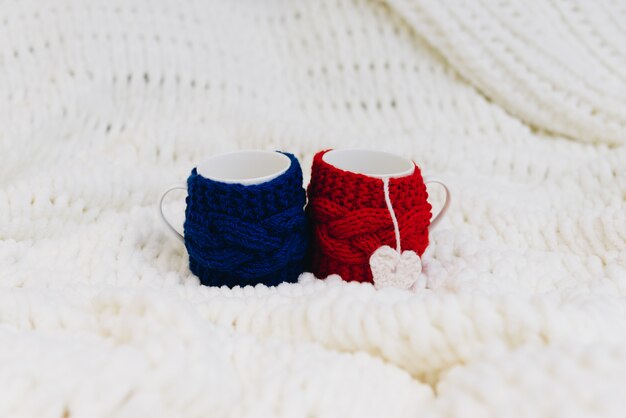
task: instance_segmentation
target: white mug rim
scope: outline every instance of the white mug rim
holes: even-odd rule
[[[333,149],[329,150],[323,154],[322,159],[324,162],[332,166],[341,170],[370,177],[383,179],[386,178],[399,178],[412,175],[415,171],[415,164],[411,159],[403,157],[399,155],[385,151],[360,148],[342,148],[338,149]],[[336,162],[328,161],[327,156],[346,154],[355,152],[375,154],[389,158],[390,157],[399,161],[407,166],[405,169],[392,172],[383,173],[367,172],[364,170],[354,170],[343,167]]]
[[[201,176],[210,180],[229,184],[256,185],[268,182],[280,176],[286,172],[291,165],[291,159],[286,155],[278,151],[247,149],[227,152],[212,156],[196,165],[196,172]],[[234,155],[240,155],[243,154],[256,154],[256,157],[262,156],[271,156],[274,158],[280,159],[282,164],[281,168],[265,175],[253,177],[245,177],[239,178],[229,177],[212,174],[207,174],[206,167],[218,159],[225,158]]]

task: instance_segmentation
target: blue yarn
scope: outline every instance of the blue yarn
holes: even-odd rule
[[[295,282],[304,269],[304,262],[307,246],[306,222],[303,208],[306,201],[300,164],[293,154],[284,153],[292,162],[286,172],[271,181],[256,185],[229,184],[208,179],[198,174],[195,167],[187,180],[188,190],[184,235],[191,271],[198,276],[203,284],[213,286],[242,286],[259,284],[276,285],[282,282]]]

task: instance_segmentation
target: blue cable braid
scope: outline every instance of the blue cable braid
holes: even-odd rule
[[[295,156],[289,153],[284,153],[292,161],[287,171],[273,180],[257,185],[230,184],[208,179],[198,174],[195,167],[187,180],[188,192],[184,232],[185,244],[188,251],[191,271],[200,278],[202,284],[212,286],[240,286],[262,284],[270,286],[285,282],[295,282],[304,269],[304,260],[307,248],[307,235],[305,215],[303,210],[306,200],[301,167]]]

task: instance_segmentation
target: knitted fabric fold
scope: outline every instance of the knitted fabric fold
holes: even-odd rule
[[[322,157],[328,150],[316,154],[313,160],[311,178],[307,191],[308,201],[306,211],[310,227],[310,268],[317,277],[323,278],[331,274],[338,274],[346,281],[372,282],[372,275],[369,264],[369,258],[375,250],[384,245],[388,245],[395,248],[395,238],[392,218],[386,206],[382,179],[376,178],[339,169],[325,162]],[[415,166],[413,174],[403,177],[390,179],[389,186],[390,198],[398,220],[402,250],[412,250],[421,256],[428,245],[428,227],[430,223],[431,207],[427,200],[428,195],[419,167]]]
[[[274,179],[257,185],[246,185],[225,183],[208,179],[198,174],[195,167],[187,180],[188,190],[184,235],[191,271],[198,276],[203,284],[213,286],[240,286],[261,284],[274,285],[284,282],[295,282],[303,270],[307,244],[306,233],[306,221],[303,209],[307,199],[302,184],[302,172],[298,161],[292,154],[284,153],[292,162],[286,172]]]

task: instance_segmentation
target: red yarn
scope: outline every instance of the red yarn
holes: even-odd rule
[[[330,274],[339,274],[346,281],[372,282],[372,275],[369,264],[369,258],[375,250],[384,245],[396,247],[393,222],[385,202],[383,184],[381,179],[341,170],[325,162],[322,157],[328,150],[316,154],[313,160],[311,178],[307,191],[308,201],[306,212],[312,229],[310,251],[311,270],[318,277],[325,277]],[[415,166],[414,174],[407,176],[389,180],[390,197],[399,225],[402,250],[412,250],[421,256],[428,245],[428,227],[430,223],[431,207],[427,200],[428,195],[419,168]]]

